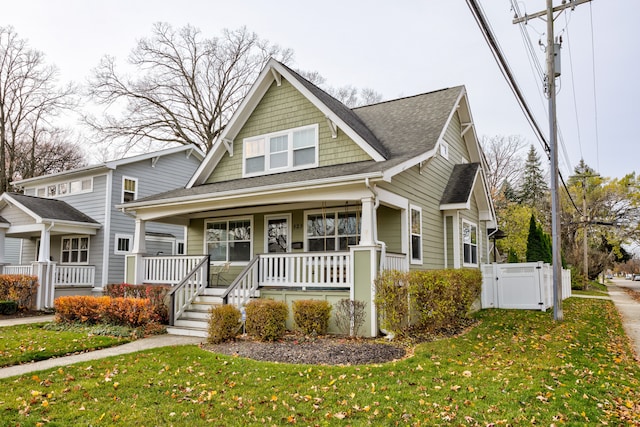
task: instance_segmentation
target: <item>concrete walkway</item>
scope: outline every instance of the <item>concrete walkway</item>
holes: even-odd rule
[[[153,348],[182,345],[199,344],[205,340],[202,338],[172,335],[157,335],[146,338],[140,339],[121,345],[94,351],[35,362],[3,368],[0,368],[0,379],[15,376],[27,374],[37,371],[103,358],[136,352]],[[4,320],[0,321],[0,326],[8,326],[20,324],[44,322],[53,320],[53,316],[40,316],[33,318],[27,318]]]
[[[629,288],[640,293],[640,281],[634,281],[623,279],[613,279],[613,285],[608,285],[609,294],[616,307],[621,315],[622,321],[626,334],[629,338],[635,353],[636,360],[640,361],[640,303],[631,298],[621,287]]]

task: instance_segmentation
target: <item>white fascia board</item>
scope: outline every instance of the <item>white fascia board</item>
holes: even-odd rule
[[[442,211],[455,210],[468,210],[471,208],[469,200],[465,203],[444,204],[440,204],[440,210]]]
[[[203,152],[194,144],[189,144],[187,145],[182,145],[165,149],[142,154],[106,162],[104,166],[110,169],[115,169],[119,166],[134,163],[159,157],[161,157],[185,151],[193,151],[196,155],[202,159],[204,156]]]
[[[87,176],[85,175],[95,176],[99,172],[105,171],[109,169],[106,165],[102,164],[103,165],[94,165],[67,171],[44,175],[40,176],[12,182],[11,184],[19,188],[23,188],[32,186],[43,185],[48,182],[53,181],[59,182],[61,177],[66,177],[71,178],[77,176]]]
[[[439,144],[436,144],[436,147],[433,149],[399,164],[384,171],[383,177],[384,181],[390,182],[393,177],[394,176],[420,163],[428,160],[435,156]]]
[[[190,188],[196,185],[204,183],[213,171],[218,162],[221,160],[226,150],[222,141],[226,139],[234,140],[237,134],[247,120],[275,79],[271,70],[277,61],[270,59],[233,115],[223,130],[218,136],[213,144],[211,149],[187,184],[186,188]]]
[[[18,208],[26,214],[33,218],[36,223],[42,223],[43,219],[32,211],[20,203],[15,200],[12,196],[7,193],[5,193],[0,196],[0,200],[12,205]]]
[[[390,206],[400,209],[408,210],[409,204],[409,200],[406,198],[396,194],[384,189],[376,187],[376,191],[378,194],[378,198],[381,203]]]

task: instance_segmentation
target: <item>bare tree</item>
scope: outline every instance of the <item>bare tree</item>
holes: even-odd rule
[[[522,153],[527,144],[524,138],[518,135],[510,135],[508,136],[498,135],[490,137],[483,136],[481,140],[482,147],[489,169],[487,178],[492,196],[495,200],[502,187],[506,184],[515,187],[520,177],[521,172],[523,168],[524,160]]]
[[[42,53],[28,47],[25,40],[20,39],[12,27],[0,27],[0,192],[8,191],[11,180],[14,176],[16,166],[22,163],[26,145],[32,146],[34,151],[38,144],[37,136],[41,131],[53,128],[53,121],[58,113],[66,109],[71,109],[77,104],[74,97],[75,89],[71,84],[61,88],[56,86],[58,71],[55,67],[46,65]]]
[[[315,85],[320,87],[332,96],[350,108],[355,108],[361,106],[373,104],[382,101],[383,95],[370,88],[365,88],[359,89],[351,85],[342,86],[337,88],[326,85],[326,79],[316,71],[307,71],[297,70],[298,73]]]
[[[108,107],[124,104],[124,111],[117,116],[107,115],[102,119],[85,115],[85,120],[97,133],[103,141],[115,140],[124,143],[127,150],[142,143],[158,143],[162,145],[185,144],[195,144],[207,153],[216,139],[250,88],[258,74],[271,56],[285,64],[292,59],[293,51],[271,44],[244,28],[222,31],[222,37],[204,38],[199,29],[189,26],[175,30],[167,23],[158,23],[153,26],[151,37],[140,40],[129,56],[128,62],[138,73],[138,77],[129,77],[117,71],[115,59],[107,56],[103,58],[89,83],[89,95],[97,102]]]

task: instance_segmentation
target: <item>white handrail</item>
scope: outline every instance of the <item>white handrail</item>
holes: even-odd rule
[[[195,299],[199,295],[202,293],[209,283],[209,256],[200,256],[198,264],[189,272],[185,276],[169,293],[170,301],[169,313],[170,319],[169,318],[170,325],[174,325],[176,321],[180,316]]]

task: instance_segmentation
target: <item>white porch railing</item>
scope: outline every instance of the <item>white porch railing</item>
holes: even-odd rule
[[[31,275],[32,273],[32,266],[30,265],[4,265],[2,268],[2,274],[15,275],[13,274],[20,275]]]
[[[209,256],[199,256],[199,261],[192,270],[188,272],[185,276],[177,285],[173,287],[169,293],[170,300],[169,315],[169,321],[170,325],[174,325],[176,321],[189,305],[194,301],[196,297],[202,293],[209,283]]]
[[[95,278],[95,266],[78,266],[56,265],[54,271],[54,284],[57,286],[94,286]]]
[[[350,256],[348,252],[312,252],[310,253],[277,253],[260,255],[259,278],[260,286],[316,287],[326,288],[330,287],[347,288],[351,286],[350,267]]]
[[[165,256],[143,257],[144,269],[144,278],[142,282],[152,284],[167,284],[174,286],[181,282],[202,260],[204,256]]]
[[[383,270],[386,271],[391,270],[395,270],[403,272],[408,271],[409,269],[407,261],[407,255],[400,253],[392,253],[386,252],[384,262]]]

